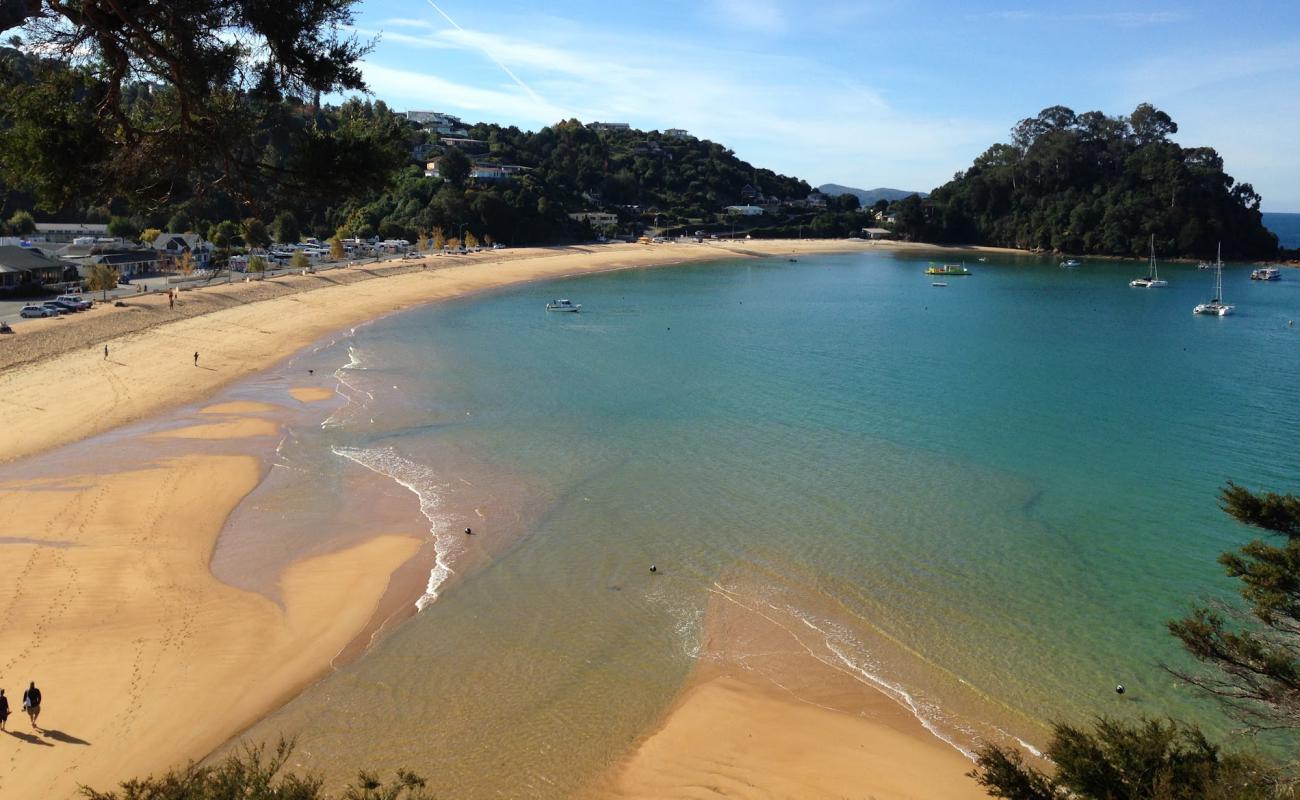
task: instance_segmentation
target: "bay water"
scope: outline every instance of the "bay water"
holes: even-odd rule
[[[938,288],[916,254],[873,252],[730,262],[618,272],[514,288],[388,316],[302,357],[300,365],[336,375],[344,399],[323,424],[296,427],[281,455],[300,477],[249,504],[259,517],[288,506],[328,529],[332,509],[348,504],[347,525],[402,515],[438,543],[420,613],[363,657],[319,683],[248,733],[253,740],[298,735],[297,762],[338,782],[358,768],[411,768],[454,797],[566,797],[625,754],[662,714],[706,648],[707,605],[724,593],[811,631],[826,662],[886,691],[957,748],[1000,736],[1042,747],[1050,720],[1086,721],[1097,714],[1180,716],[1227,734],[1232,724],[1160,667],[1187,664],[1163,625],[1199,599],[1232,596],[1214,557],[1254,537],[1217,509],[1217,491],[1229,479],[1259,490],[1296,491],[1300,465],[1294,421],[1300,409],[1300,279],[1251,283],[1246,265],[1225,268],[1225,300],[1238,306],[1234,317],[1195,317],[1191,309],[1212,296],[1212,276],[1189,265],[1161,265],[1168,289],[1130,289],[1145,264],[1097,260],[1070,271],[1030,257],[992,256]],[[366,503],[344,502],[359,480],[387,485]],[[559,296],[583,304],[579,314],[546,313],[544,304]]]

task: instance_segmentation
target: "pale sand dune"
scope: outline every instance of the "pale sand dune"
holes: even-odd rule
[[[152,436],[163,438],[202,439],[230,439],[277,435],[280,429],[278,425],[270,420],[254,418],[246,418],[215,423],[188,426],[156,433]]]
[[[284,608],[263,596],[230,588],[211,577],[207,561],[228,512],[259,482],[260,466],[253,456],[182,456],[151,467],[0,485],[0,513],[7,534],[49,544],[0,543],[0,560],[7,568],[0,592],[0,675],[16,709],[8,725],[28,740],[0,736],[8,753],[0,762],[0,798],[70,797],[80,783],[107,789],[121,779],[162,769],[204,755],[328,670],[331,659],[366,625],[394,570],[418,549],[418,539],[386,535],[344,552],[322,556],[295,565],[282,576]],[[17,707],[23,688],[34,678],[45,694],[40,724],[47,733],[35,733]]]
[[[289,390],[289,395],[299,402],[306,403],[320,402],[329,400],[337,396],[334,391],[320,387],[294,387]]]

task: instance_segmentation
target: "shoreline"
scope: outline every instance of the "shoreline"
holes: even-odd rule
[[[81,731],[77,737],[102,742],[52,777],[28,765],[16,775],[0,776],[0,785],[63,787],[71,779],[107,790],[110,782],[204,757],[409,618],[408,589],[419,582],[430,543],[425,531],[376,532],[341,549],[295,559],[280,572],[280,603],[252,591],[231,588],[213,575],[209,559],[231,513],[267,476],[262,470],[210,466],[238,456],[238,441],[267,436],[267,421],[234,407],[218,419],[163,437],[180,448],[233,441],[236,454],[190,456],[137,469],[112,462],[108,472],[64,471],[59,476],[77,490],[58,507],[32,502],[42,487],[8,485],[13,518],[52,535],[4,545],[39,567],[23,579],[54,584],[66,570],[64,520],[70,513],[82,521],[72,550],[101,581],[78,594],[75,619],[61,611],[62,629],[15,614],[19,599],[10,602],[8,651],[21,651],[8,672],[55,648],[74,665],[102,622],[95,610],[104,601],[122,602],[111,582],[157,542],[100,548],[101,538],[143,527],[166,532],[181,562],[153,568],[136,582],[154,597],[163,586],[183,597],[201,595],[203,602],[126,609],[115,622],[113,642],[98,642],[97,658],[128,672],[109,693],[129,699],[146,690],[159,701],[120,709],[120,715],[141,719],[148,734],[105,746],[109,731]],[[283,278],[301,289],[265,299],[249,298],[181,319],[147,324],[107,339],[112,359],[102,358],[95,317],[64,323],[78,345],[0,374],[0,423],[15,433],[0,446],[0,465],[12,474],[23,460],[206,399],[239,380],[263,373],[335,333],[413,306],[529,283],[625,269],[815,253],[891,250],[941,252],[932,247],[861,242],[768,240],[718,245],[616,245],[594,250],[507,251],[509,258],[457,262],[429,270],[418,266],[358,282],[315,287],[318,276]],[[190,473],[211,480],[217,472],[244,476],[223,479],[220,497],[188,483],[188,508],[169,508],[166,501],[134,510],[126,500],[154,483],[178,487]],[[167,706],[211,707],[211,693],[244,675],[256,676],[260,690],[213,711],[205,725],[166,718]],[[218,663],[200,676],[167,638],[181,629]],[[75,675],[42,668],[43,680],[64,703],[81,691]],[[246,283],[182,294],[182,307],[194,293],[226,300]],[[41,653],[21,644],[27,626],[41,630]],[[256,618],[258,635],[230,623],[233,616]],[[147,679],[139,678],[141,653],[148,649],[153,666]],[[306,405],[324,399],[317,391],[305,390],[293,398]],[[329,588],[347,580],[359,581],[348,594]],[[123,637],[133,651],[110,655]],[[189,363],[195,348],[202,354],[199,365]],[[115,496],[105,510],[98,499]]]
[[[967,774],[974,766],[968,751],[931,728],[920,714],[894,695],[822,657],[802,640],[800,633],[759,610],[736,600],[732,593],[718,585],[705,612],[704,638],[694,668],[655,727],[645,732],[623,758],[579,795],[585,800],[695,797],[698,787],[710,787],[712,793],[741,798],[784,796],[829,799],[864,795],[885,800],[925,800],[936,797],[976,800],[988,796]]]

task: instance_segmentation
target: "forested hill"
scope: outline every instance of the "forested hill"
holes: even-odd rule
[[[1110,117],[1097,110],[1079,114],[1057,105],[1015,125],[1010,142],[993,145],[968,168],[934,191],[928,201],[909,199],[897,210],[901,231],[915,239],[1121,256],[1146,256],[1149,237],[1155,235],[1157,251],[1163,256],[1212,257],[1221,241],[1225,258],[1270,258],[1277,254],[1277,238],[1261,224],[1260,198],[1249,183],[1238,184],[1223,171],[1223,160],[1211,147],[1183,147],[1167,138],[1179,128],[1166,113],[1144,103],[1128,116]]]

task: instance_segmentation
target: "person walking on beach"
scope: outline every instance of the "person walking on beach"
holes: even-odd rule
[[[194,364],[196,368],[198,363],[199,357],[199,353],[196,351],[193,356]]]
[[[4,690],[0,688],[0,730],[6,730],[6,724],[10,711],[8,698],[4,695]]]
[[[109,356],[109,348],[107,344],[105,344],[103,350],[104,360],[107,360]]]
[[[32,680],[28,689],[24,693],[22,702],[23,708],[29,715],[33,729],[39,730],[37,720],[39,716],[42,699],[41,693]]]

